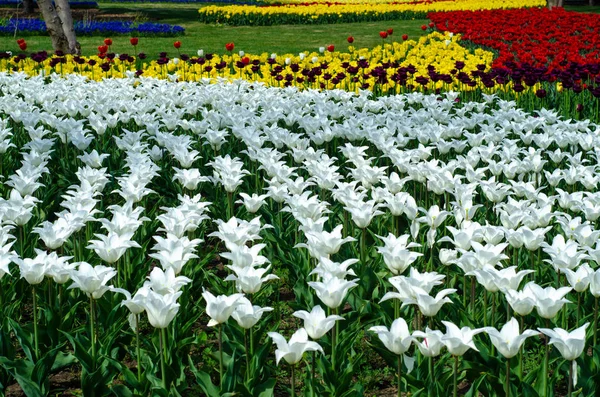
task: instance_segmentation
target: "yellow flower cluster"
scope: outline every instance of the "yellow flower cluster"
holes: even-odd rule
[[[70,55],[64,61],[51,63],[51,59],[39,63],[29,58],[18,62],[14,59],[0,60],[0,70],[25,72],[30,75],[68,74],[77,73],[92,79],[134,77],[138,67],[143,71],[142,76],[183,81],[199,81],[203,79],[234,79],[241,78],[277,87],[292,86],[303,88],[328,89],[337,88],[353,91],[368,89],[383,93],[396,93],[414,90],[431,91],[438,89],[449,90],[464,90],[487,89],[479,82],[473,86],[465,85],[454,77],[449,81],[433,81],[429,72],[432,66],[438,74],[445,74],[449,77],[456,75],[455,62],[460,61],[464,63],[463,71],[468,73],[479,68],[488,71],[493,60],[493,53],[481,49],[469,50],[460,45],[460,35],[445,34],[434,32],[417,40],[389,43],[370,49],[356,49],[351,46],[344,52],[307,53],[278,55],[273,58],[268,54],[240,56],[236,54],[197,58],[187,61],[178,59],[128,62],[115,58],[111,61],[93,56],[76,63]]]
[[[390,0],[361,1],[355,0],[330,1],[320,0],[316,1],[310,0],[288,0],[288,4],[274,6],[235,5],[215,6],[202,7],[199,11],[202,18],[208,20],[217,16],[221,17],[222,22],[239,19],[243,22],[248,17],[259,18],[267,16],[285,18],[286,15],[297,15],[315,19],[327,15],[355,15],[359,16],[364,14],[375,15],[391,13],[408,13],[423,14],[436,11],[482,10],[503,9],[546,6],[546,0],[448,0],[407,2]]]

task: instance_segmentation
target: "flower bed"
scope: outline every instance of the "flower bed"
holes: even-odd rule
[[[398,394],[449,396],[461,394],[495,396],[559,395],[566,389],[584,397],[596,394],[599,353],[597,329],[600,291],[599,203],[596,143],[600,126],[586,121],[565,121],[547,109],[532,115],[491,94],[481,102],[460,102],[457,94],[433,95],[414,94],[377,98],[365,93],[266,88],[254,82],[176,83],[149,78],[91,81],[77,75],[30,77],[0,73],[0,135],[0,393],[22,387],[30,395],[62,394],[64,386],[51,382],[55,372],[68,376],[73,393],[88,396],[193,396],[200,389],[208,395],[274,396],[289,386],[291,397],[299,387],[318,395],[381,396],[381,384],[398,386]]]
[[[108,2],[113,3],[215,3],[215,0],[107,0]],[[254,4],[261,3],[261,0],[252,1],[252,0],[245,1],[243,0],[219,0],[218,3],[231,4],[238,4],[236,5],[245,4]]]
[[[410,40],[386,43],[371,50],[349,47],[349,51],[324,51],[320,53],[284,54],[273,58],[268,53],[239,55],[234,53],[223,55],[209,54],[191,57],[185,54],[171,59],[165,55],[158,59],[144,60],[122,53],[114,59],[93,57],[89,58],[55,57],[46,57],[41,61],[37,54],[29,57],[11,57],[0,64],[3,68],[21,70],[29,74],[50,73],[58,71],[63,74],[80,73],[90,78],[99,79],[106,77],[124,77],[126,73],[140,71],[145,76],[193,81],[220,77],[230,79],[241,78],[279,87],[292,86],[320,89],[341,88],[352,91],[368,89],[381,93],[398,93],[408,90],[473,90],[486,88],[478,78],[468,78],[472,72],[488,72],[493,59],[493,53],[479,49],[470,50],[460,45],[460,35],[444,35],[433,31],[430,35],[421,37],[418,41]],[[458,61],[459,69],[455,69]]]
[[[508,67],[529,65],[535,68],[544,68],[549,71],[566,69],[569,64],[585,65],[596,64],[600,61],[600,15],[567,11],[561,8],[548,9],[540,8],[527,10],[469,11],[461,11],[442,13],[431,13],[427,16],[434,22],[438,30],[461,33],[465,39],[486,47],[498,50],[499,54],[493,65],[499,67]]]
[[[337,51],[331,46],[319,53],[286,54],[274,56],[267,54],[234,54],[234,43],[227,44],[228,55],[203,54],[191,56],[183,53],[171,58],[164,52],[157,59],[143,54],[111,54],[106,47],[100,57],[50,56],[46,53],[12,55],[0,52],[0,70],[22,71],[30,75],[58,73],[64,75],[75,73],[97,80],[109,77],[148,76],[176,81],[193,81],[240,78],[276,87],[297,87],[303,89],[343,89],[348,91],[371,90],[378,96],[418,91],[423,92],[459,91],[464,100],[481,100],[484,95],[495,93],[504,99],[516,100],[519,105],[530,110],[546,106],[558,107],[565,116],[600,120],[600,85],[598,81],[600,66],[592,64],[584,66],[570,65],[565,72],[544,73],[546,69],[530,67],[492,67],[494,53],[463,42],[460,35],[444,34],[433,32],[417,41],[407,39],[400,42],[388,42],[392,36],[385,39],[384,44],[371,50],[348,47],[348,51]],[[182,42],[175,42],[179,52]]]
[[[129,21],[75,21],[74,26],[76,34],[81,35],[96,35],[100,36],[113,35],[130,35],[132,34],[142,36],[165,36],[170,37],[184,34],[185,30],[182,26],[156,23],[136,23]],[[14,19],[10,18],[5,25],[0,25],[0,35],[13,35],[16,33],[20,35],[37,34],[46,34],[46,26],[44,20],[32,19]]]
[[[414,4],[396,3],[371,3],[353,4],[317,3],[304,5],[300,4],[294,4],[275,6],[212,6],[204,7],[199,10],[200,21],[207,23],[220,23],[237,26],[242,25],[255,25],[259,26],[285,24],[317,24],[374,21],[418,18],[423,19],[428,12],[435,11],[497,9],[545,6],[545,0],[527,0],[523,1],[511,0],[467,0],[465,1],[446,1],[422,2]]]

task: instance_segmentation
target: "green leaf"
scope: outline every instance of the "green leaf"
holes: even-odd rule
[[[202,371],[197,369],[190,356],[188,357],[190,368],[196,379],[197,383],[208,397],[221,397],[218,387],[213,384],[210,378],[210,375]]]
[[[31,397],[41,397],[45,396],[39,385],[32,380],[32,374],[34,366],[32,362],[28,360],[9,360],[4,357],[0,357],[0,365],[16,379],[26,396]]]
[[[14,332],[16,337],[28,360],[32,362],[34,361],[33,356],[33,350],[34,352],[33,343],[33,332],[26,332],[17,322],[12,319],[9,319],[9,323]]]
[[[93,360],[87,349],[83,345],[81,341],[81,336],[74,337],[68,333],[61,331],[70,342],[74,350],[74,354],[77,359],[82,366],[84,370],[89,373],[93,372],[94,364]]]
[[[111,389],[112,392],[118,397],[133,397],[134,395],[131,390],[124,385],[118,384],[120,385],[113,385]]]
[[[269,380],[254,388],[253,393],[254,396],[261,397],[273,397],[274,393],[274,388],[276,383],[275,379],[271,378]]]

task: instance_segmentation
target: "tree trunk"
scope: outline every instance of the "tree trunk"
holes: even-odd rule
[[[558,0],[558,2],[557,6],[560,7],[564,7],[564,0]]]
[[[67,0],[55,0],[56,8],[52,5],[52,0],[37,0],[38,4],[43,16],[46,26],[47,31],[51,39],[54,51],[62,51],[63,53],[80,54],[80,47],[76,39],[73,26],[73,22],[70,8]]]
[[[34,5],[33,0],[23,0],[23,2],[24,12],[27,14],[32,14],[34,11]]]
[[[62,29],[68,43],[68,53],[80,55],[81,51],[80,44],[77,42],[74,28],[72,15],[70,7],[68,0],[55,0],[56,10],[59,16],[62,23]]]

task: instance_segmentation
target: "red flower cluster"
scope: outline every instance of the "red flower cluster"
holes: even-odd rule
[[[561,8],[548,9],[544,8],[529,9],[465,11],[431,13],[427,15],[439,30],[464,34],[463,38],[480,45],[498,50],[499,55],[492,66],[497,67],[505,67],[511,65],[528,65],[534,67],[545,67],[551,70],[564,70],[567,65],[573,63],[581,65],[597,64],[600,59],[600,15],[566,11]]]
[[[21,38],[17,40],[17,43],[19,47],[22,51],[25,51],[27,48],[27,44],[25,40],[26,39]]]
[[[349,4],[346,2],[342,2],[330,1],[326,2],[312,1],[307,2],[286,4],[284,5],[291,8],[293,7],[318,6],[324,5],[328,6],[345,5]],[[426,4],[430,4],[444,2],[454,2],[457,0],[416,0],[412,1],[393,1],[385,4],[398,5],[405,5],[409,4],[411,5]],[[264,8],[273,7],[282,7],[281,3],[277,3],[273,4],[260,5]]]

